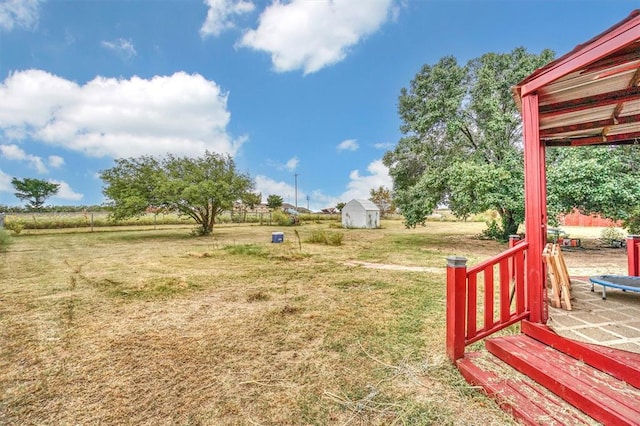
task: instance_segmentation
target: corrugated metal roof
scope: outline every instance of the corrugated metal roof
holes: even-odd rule
[[[573,145],[638,143],[640,133],[640,11],[634,11],[629,17],[589,41],[578,46],[572,51],[533,73],[513,89],[520,106],[522,94],[534,93],[538,94],[540,139],[547,145]]]

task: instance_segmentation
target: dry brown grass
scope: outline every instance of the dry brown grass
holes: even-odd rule
[[[285,229],[285,244],[270,244],[272,228],[246,225],[218,227],[210,238],[194,238],[184,229],[63,234],[37,233],[16,237],[8,253],[0,253],[0,424],[202,424],[206,425],[371,424],[509,424],[513,421],[466,383],[444,357],[444,257],[453,254],[469,256],[470,264],[501,251],[505,245],[472,239],[483,224],[442,222],[406,231],[400,222],[385,222],[382,230],[331,230],[345,233],[342,247],[304,243],[306,236],[328,224],[299,226],[302,248],[290,229]],[[369,269],[343,264],[350,260],[443,268],[440,272],[413,272]]]

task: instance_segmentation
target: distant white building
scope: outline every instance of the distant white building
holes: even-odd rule
[[[345,228],[378,228],[380,225],[380,209],[372,202],[368,200],[358,199],[354,199],[345,204],[342,210],[342,226]]]

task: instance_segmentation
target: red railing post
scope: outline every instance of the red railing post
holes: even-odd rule
[[[546,242],[547,230],[547,223],[545,165],[545,144],[541,142],[539,131],[540,124],[539,117],[539,105],[538,94],[530,93],[522,98],[522,107],[524,150],[525,213],[526,240],[529,244],[526,260],[526,268],[527,302],[530,313],[530,321],[536,323],[545,323],[547,318],[546,276],[542,254]]]
[[[628,276],[640,276],[640,235],[628,235],[627,240],[628,267]]]
[[[447,258],[447,287],[446,322],[446,351],[450,360],[454,362],[464,356],[465,340],[466,300],[466,282],[467,270],[466,266],[467,258],[456,256],[451,256]]]

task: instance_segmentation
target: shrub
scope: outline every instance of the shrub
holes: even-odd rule
[[[504,232],[498,222],[494,218],[490,221],[486,222],[487,228],[481,232],[480,238],[485,239],[489,239],[501,241],[505,237],[503,236]]]
[[[327,232],[318,230],[312,233],[307,240],[307,242],[312,243],[316,243],[337,246],[341,245],[343,240],[344,235],[342,233],[332,232],[327,233]]]
[[[600,240],[608,246],[611,247],[621,247],[625,240],[625,236],[623,232],[618,229],[614,227],[610,227],[603,229],[601,233]]]
[[[19,221],[15,221],[5,222],[5,228],[10,231],[12,231],[15,235],[19,235],[24,228],[24,223],[18,220]]]
[[[312,232],[310,236],[307,238],[307,242],[312,243],[318,243],[322,244],[326,243],[326,232],[317,230]]]
[[[276,223],[277,225],[282,226],[290,226],[294,224],[290,216],[281,211],[274,211],[272,214],[272,221]]]
[[[327,237],[327,244],[330,245],[337,246],[342,245],[343,237],[344,239],[344,234],[335,232],[333,233],[329,233]]]
[[[629,217],[623,223],[623,227],[632,235],[640,235],[640,208],[635,208],[631,213]]]
[[[7,251],[9,246],[12,244],[12,240],[8,232],[3,229],[0,229],[0,252],[5,252]]]

